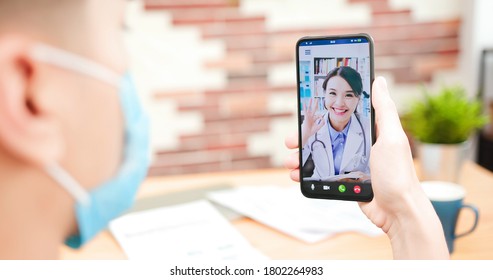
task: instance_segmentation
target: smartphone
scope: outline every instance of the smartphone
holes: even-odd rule
[[[371,201],[373,197],[369,162],[371,147],[375,141],[374,112],[371,102],[371,86],[374,79],[374,69],[373,40],[368,34],[355,34],[317,37],[303,37],[296,43],[296,55],[298,90],[298,116],[300,168],[300,184],[302,195],[311,198],[362,201]]]

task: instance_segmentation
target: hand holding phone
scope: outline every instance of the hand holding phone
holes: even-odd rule
[[[302,193],[307,197],[346,200],[369,201],[373,198],[369,165],[370,150],[374,140],[374,118],[371,103],[371,84],[373,80],[373,42],[370,36],[366,34],[317,37],[304,37],[299,40],[296,46],[298,78],[298,110],[300,154],[300,181]]]

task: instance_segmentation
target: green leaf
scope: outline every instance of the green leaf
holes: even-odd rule
[[[403,125],[417,140],[428,143],[449,144],[460,143],[466,141],[473,132],[485,125],[488,121],[487,116],[482,113],[482,104],[477,100],[470,100],[467,96],[466,92],[463,87],[457,86],[452,87],[444,87],[440,92],[433,94],[423,88],[424,97],[423,100],[416,100],[410,106],[410,110],[403,118]]]

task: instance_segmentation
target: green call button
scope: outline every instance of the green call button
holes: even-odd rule
[[[342,184],[338,187],[339,192],[344,193],[346,190],[346,186]]]

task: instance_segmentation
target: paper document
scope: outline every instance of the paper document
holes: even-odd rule
[[[232,209],[255,220],[296,238],[309,243],[318,242],[336,233],[352,231],[372,236],[383,234],[382,230],[375,226],[361,211],[356,202],[330,200],[310,199],[304,197],[300,192],[299,187],[285,188],[274,186],[247,186],[230,190],[213,192],[208,195],[209,199]]]
[[[128,214],[112,221],[109,226],[110,230],[123,249],[129,259],[162,259],[185,260],[205,260],[209,261],[220,260],[246,260],[253,259],[257,260],[265,258],[249,244],[223,216],[206,200],[200,200],[194,202]]]

